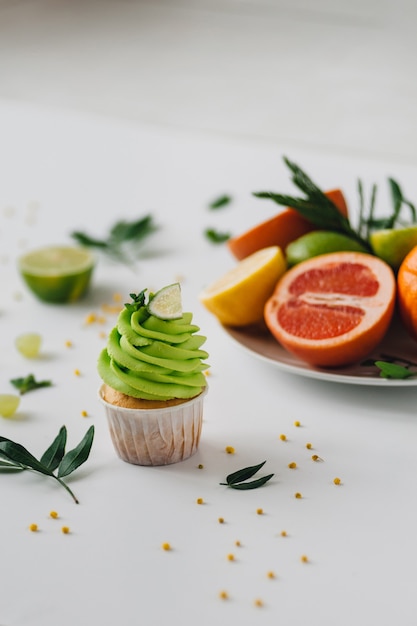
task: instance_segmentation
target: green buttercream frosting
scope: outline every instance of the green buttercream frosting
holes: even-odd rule
[[[133,397],[150,400],[186,399],[198,395],[206,386],[206,378],[203,372],[210,366],[203,361],[208,358],[208,353],[200,348],[207,338],[197,334],[200,328],[192,323],[192,313],[183,313],[181,318],[173,320],[162,320],[150,314],[143,298],[137,305],[126,305],[119,315],[116,327],[110,332],[106,348],[101,352],[98,362],[98,372],[103,381],[113,389]]]

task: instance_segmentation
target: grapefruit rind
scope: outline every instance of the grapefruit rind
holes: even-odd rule
[[[273,335],[285,349],[311,365],[321,367],[337,367],[351,364],[362,360],[376,347],[386,334],[394,312],[396,288],[395,278],[391,269],[384,261],[367,254],[352,252],[343,252],[322,255],[301,263],[288,271],[279,281],[273,294],[265,305],[264,316],[266,324]],[[356,295],[354,286],[346,289],[341,283],[339,292],[310,293],[306,292],[294,297],[291,291],[294,282],[302,275],[315,268],[328,268],[342,263],[363,265],[371,271],[379,284],[376,293],[368,298],[362,294]],[[336,331],[330,334],[323,331],[322,337],[297,336],[294,331],[289,332],[279,321],[283,308],[288,307],[288,302],[296,302],[297,298],[305,307],[306,313],[316,316],[315,324],[325,326],[328,321],[329,314],[338,317],[337,306],[341,309],[340,320],[343,315],[348,317],[353,311],[360,312],[351,328],[344,332]],[[336,322],[332,318],[331,325]]]

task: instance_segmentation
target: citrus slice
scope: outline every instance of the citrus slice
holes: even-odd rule
[[[305,234],[315,229],[312,223],[305,219],[294,209],[288,208],[283,210],[272,218],[257,225],[242,234],[228,240],[227,245],[232,254],[236,259],[241,260],[260,249],[272,246],[279,246],[285,252],[287,245]],[[337,207],[343,216],[347,217],[348,211],[345,199],[343,193],[338,189],[327,191],[325,194]]]
[[[7,418],[12,417],[15,413],[20,403],[20,397],[16,395],[10,394],[0,394],[0,415]]]
[[[368,238],[375,254],[387,262],[394,270],[398,270],[402,262],[406,256],[417,244],[417,225],[396,229],[385,229],[372,232]]]
[[[21,275],[29,288],[42,301],[53,303],[63,303],[74,302],[83,296],[89,286],[94,265],[93,255],[85,249],[75,247],[55,246],[34,250],[20,257],[18,264]]]
[[[215,315],[222,324],[233,326],[244,326],[257,322],[263,318],[263,309],[267,300],[271,295],[278,280],[284,273],[286,269],[286,263],[281,249],[277,246],[272,246],[258,251],[239,262],[237,265],[202,291],[200,299],[207,309]]]
[[[174,283],[161,289],[150,298],[148,305],[148,309],[149,313],[162,320],[172,320],[179,319],[183,316],[180,283]]]
[[[303,360],[315,366],[332,367],[358,362],[372,351],[382,339],[388,328],[394,311],[396,287],[393,271],[384,261],[371,255],[358,252],[338,252],[315,257],[291,268],[279,282],[272,296],[266,304],[264,314],[266,323],[271,332],[283,347]]]
[[[41,335],[37,333],[26,333],[18,336],[15,340],[15,345],[17,349],[21,354],[27,358],[35,358],[39,355],[42,339]]]
[[[357,241],[339,232],[318,230],[307,233],[289,244],[286,249],[286,256],[287,262],[290,267],[308,259],[319,255],[333,252],[350,251],[367,252],[364,246]]]
[[[407,330],[413,338],[417,340],[417,245],[409,252],[401,264],[397,276],[398,306],[401,318]]]

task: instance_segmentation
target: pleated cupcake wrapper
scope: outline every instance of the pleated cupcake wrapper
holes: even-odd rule
[[[120,407],[110,404],[103,399],[102,386],[99,391],[99,398],[104,405],[112,441],[117,454],[122,460],[134,464],[152,466],[171,464],[184,460],[196,453],[200,439],[202,424],[204,399],[207,392],[207,387],[196,397],[175,406],[155,409],[136,409]]]

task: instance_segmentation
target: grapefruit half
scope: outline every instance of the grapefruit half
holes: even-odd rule
[[[404,326],[412,337],[417,341],[417,245],[407,254],[400,266],[397,277],[398,303],[400,315]]]
[[[267,302],[264,309],[265,322],[273,335],[285,349],[314,366],[335,367],[355,363],[367,356],[383,338],[389,326],[395,308],[396,286],[395,277],[390,267],[379,258],[361,252],[336,252],[318,256],[303,262],[289,270],[278,282],[273,294]]]

